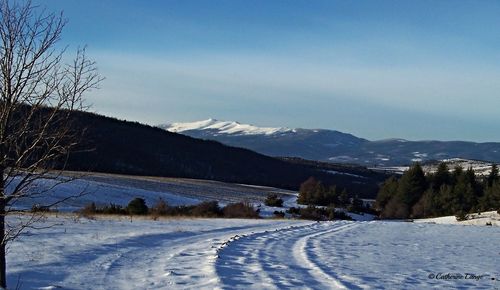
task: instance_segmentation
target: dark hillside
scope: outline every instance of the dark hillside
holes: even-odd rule
[[[338,175],[330,174],[303,164],[296,164],[259,154],[246,149],[230,147],[217,142],[197,139],[174,133],[168,132],[162,129],[133,122],[119,120],[90,113],[79,112],[74,115],[74,125],[76,130],[85,130],[84,137],[85,141],[81,149],[90,149],[71,154],[67,168],[71,170],[88,170],[112,173],[205,179],[215,180],[227,182],[265,185],[290,189],[297,189],[301,183],[312,175],[328,184],[335,184],[364,196],[374,196],[377,191],[377,185],[374,181],[347,175]]]

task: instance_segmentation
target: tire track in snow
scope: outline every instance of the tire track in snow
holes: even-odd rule
[[[213,266],[218,255],[218,251],[230,242],[242,237],[258,232],[268,231],[270,229],[289,227],[278,224],[274,225],[265,223],[263,224],[247,225],[223,228],[199,232],[191,232],[179,233],[177,237],[165,235],[141,236],[127,241],[123,241],[117,247],[121,252],[108,255],[112,257],[103,274],[101,285],[113,285],[114,289],[130,288],[132,284],[138,285],[132,289],[138,289],[142,287],[159,289],[180,288],[197,288],[210,289],[216,287],[220,282]]]
[[[320,234],[314,239],[309,239],[307,248],[309,253],[309,257],[315,261],[316,266],[322,270],[325,274],[330,276],[341,283],[345,289],[370,289],[371,287],[363,282],[363,281],[352,276],[347,275],[339,274],[338,267],[339,265],[335,263],[337,259],[329,255],[329,249],[324,249],[317,251],[312,250],[317,249],[325,245],[331,245],[331,239],[335,237],[330,236],[337,232],[325,232]],[[372,221],[368,222],[359,222],[356,227],[363,224],[370,224],[374,222]]]
[[[322,235],[334,234],[335,232],[348,230],[359,225],[352,222],[339,221],[335,222],[317,223],[304,226],[294,226],[284,229],[268,232],[253,234],[234,241],[219,252],[219,258],[215,264],[216,271],[223,288],[234,289],[252,288],[252,285],[263,285],[267,288],[297,288],[316,289],[347,288],[345,285],[318,265],[314,258],[311,258],[310,247],[310,240]]]
[[[350,230],[360,225],[357,223],[351,223],[345,225],[336,227],[332,229],[312,234],[302,238],[295,244],[293,253],[296,255],[300,255],[303,260],[314,270],[314,275],[318,279],[329,281],[330,286],[332,286],[337,289],[350,289],[355,285],[348,285],[343,282],[335,275],[329,273],[333,273],[329,269],[318,263],[318,256],[314,249],[318,249],[319,247],[313,244],[312,241],[317,238],[323,236],[331,235],[343,231]]]

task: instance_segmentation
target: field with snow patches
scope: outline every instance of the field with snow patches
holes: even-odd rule
[[[472,226],[377,221],[363,222],[336,221],[319,223],[307,221],[280,220],[176,219],[158,220],[119,218],[90,220],[67,215],[52,216],[41,225],[54,225],[49,228],[27,232],[8,248],[8,282],[12,286],[22,282],[21,289],[346,289],[421,289],[438,288],[461,289],[500,289],[500,282],[491,278],[500,278],[499,261],[500,227]],[[485,276],[474,279],[465,273]],[[456,277],[456,279],[431,279],[435,277]]]

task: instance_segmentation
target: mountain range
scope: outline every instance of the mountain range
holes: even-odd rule
[[[411,141],[403,139],[389,139],[373,141],[358,137],[351,134],[325,129],[307,129],[279,127],[261,127],[230,121],[222,121],[214,119],[208,119],[202,121],[182,123],[175,123],[160,125],[159,127],[171,132],[180,133],[191,137],[218,141],[227,145],[249,149],[270,156],[295,157],[326,162],[357,164],[376,167],[406,165],[416,162],[423,162],[455,158],[473,159],[500,163],[500,143],[492,142],[481,143],[461,141]]]
[[[388,174],[366,169],[366,167],[316,162],[299,159],[275,158],[257,153],[248,149],[232,147],[212,140],[202,140],[171,132],[152,126],[126,121],[86,112],[74,112],[69,123],[75,132],[82,132],[82,139],[67,159],[63,158],[55,168],[65,166],[67,170],[112,173],[131,175],[170,177],[213,180],[232,183],[270,186],[287,189],[297,190],[301,184],[310,177],[314,177],[327,185],[336,185],[340,190],[345,189],[350,193],[367,198],[375,198],[379,184],[388,178]]]

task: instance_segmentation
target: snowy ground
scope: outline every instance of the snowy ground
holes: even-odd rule
[[[457,221],[456,216],[449,216],[434,218],[422,219],[418,219],[414,222],[421,223],[425,223],[446,224],[467,225],[471,225],[484,226],[488,224],[494,226],[500,226],[500,214],[495,211],[489,211],[491,212],[476,213],[467,215],[467,220],[463,221]]]
[[[69,173],[80,178],[62,184],[59,180],[38,180],[29,190],[37,192],[41,190],[47,191],[39,198],[31,198],[19,201],[14,207],[21,208],[30,208],[34,204],[46,205],[70,196],[83,195],[75,199],[70,199],[57,206],[58,211],[73,211],[83,208],[86,204],[94,202],[98,205],[106,205],[110,203],[126,206],[130,200],[136,197],[144,198],[150,207],[161,198],[171,205],[186,205],[197,204],[203,201],[209,201],[216,200],[222,205],[233,202],[249,201],[256,205],[262,204],[269,193],[276,193],[284,199],[286,204],[295,203],[297,192],[270,187],[250,185],[226,183],[214,181],[176,178],[170,178],[94,173]],[[15,187],[17,183],[15,179],[8,187],[8,191]]]
[[[8,254],[8,281],[12,286],[21,281],[23,289],[265,289],[342,289],[427,289],[431,288],[470,289],[500,289],[500,282],[491,278],[500,278],[499,262],[500,254],[497,242],[500,238],[500,227],[448,225],[396,222],[316,222],[281,220],[174,219],[157,221],[120,219],[108,220],[75,219],[71,217],[51,217],[47,224],[56,224],[51,228],[29,232],[10,246]],[[467,273],[482,277],[474,279]]]

